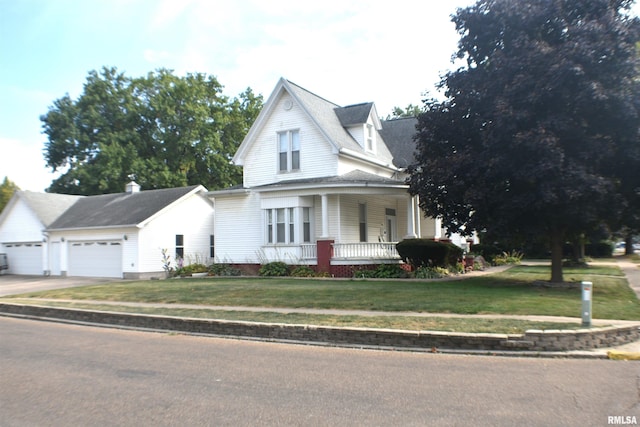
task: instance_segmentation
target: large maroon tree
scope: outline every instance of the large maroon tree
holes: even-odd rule
[[[617,166],[622,158],[637,171],[640,161],[629,157],[638,146],[639,114],[638,55],[635,43],[640,39],[639,20],[628,15],[631,0],[480,0],[474,5],[457,11],[453,19],[460,37],[457,57],[466,61],[466,65],[445,75],[441,81],[446,97],[445,101],[428,100],[418,122],[416,161],[410,168],[410,192],[420,196],[420,206],[427,215],[440,217],[450,232],[492,231],[493,235],[548,236],[552,257],[552,282],[563,282],[562,246],[565,239],[609,217],[622,179]]]

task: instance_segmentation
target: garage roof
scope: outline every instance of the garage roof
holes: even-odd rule
[[[92,228],[127,226],[136,226],[144,222],[178,200],[192,193],[207,192],[201,184],[186,187],[163,189],[90,196],[81,198],[48,227],[49,230]]]

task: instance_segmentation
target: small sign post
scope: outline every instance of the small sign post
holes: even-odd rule
[[[591,327],[592,313],[591,315],[592,307],[592,282],[583,281],[581,284],[582,292],[582,327]]]

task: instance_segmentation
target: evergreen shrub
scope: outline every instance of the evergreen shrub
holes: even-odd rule
[[[396,244],[396,249],[403,260],[411,265],[415,268],[424,267],[440,267],[447,268],[450,266],[456,266],[463,255],[463,249],[454,244],[447,242],[438,242],[428,239],[406,239]]]

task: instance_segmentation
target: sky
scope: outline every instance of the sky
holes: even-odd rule
[[[390,114],[394,106],[420,105],[426,94],[436,95],[436,85],[443,73],[454,68],[451,62],[459,37],[450,18],[457,8],[472,5],[474,0],[326,0],[312,2],[289,0],[0,0],[0,181],[6,176],[23,190],[44,191],[57,175],[47,169],[43,154],[46,140],[40,119],[58,99],[67,94],[74,100],[80,96],[89,71],[113,66],[129,77],[138,77],[160,68],[172,69],[177,76],[197,72],[215,76],[224,87],[224,95],[236,97],[248,87],[267,98],[281,76],[341,106],[373,101],[381,117]]]

